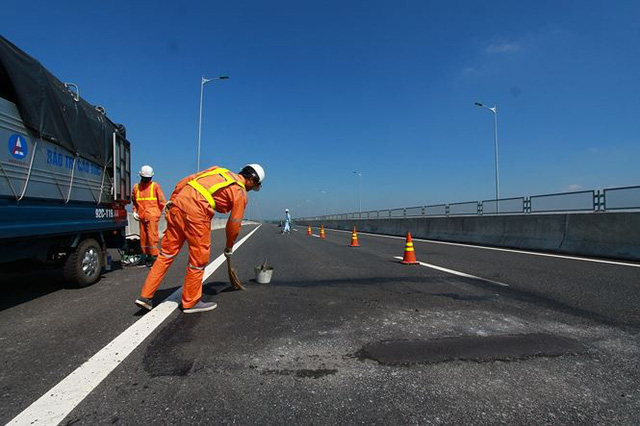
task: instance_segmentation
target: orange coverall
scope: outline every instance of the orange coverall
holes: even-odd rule
[[[134,185],[132,193],[132,197],[133,211],[138,213],[140,225],[140,241],[142,253],[146,255],[159,256],[158,244],[159,240],[158,225],[162,212],[166,203],[165,197],[159,184],[155,182],[145,182]]]
[[[168,269],[186,240],[189,247],[189,257],[182,292],[182,309],[194,307],[201,298],[204,269],[209,260],[211,239],[211,220],[215,211],[222,213],[231,212],[226,227],[226,247],[231,249],[239,233],[247,201],[244,177],[216,166],[201,172],[188,176],[177,184],[171,196],[165,215],[167,222],[167,228],[163,236],[160,254],[150,271],[141,292],[141,297],[152,299]],[[210,200],[206,199],[201,191],[206,191]]]

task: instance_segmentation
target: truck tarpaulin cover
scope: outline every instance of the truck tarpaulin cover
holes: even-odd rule
[[[48,71],[36,60],[28,55],[5,38],[0,35],[0,93],[16,104],[24,122],[37,136],[50,141],[102,166],[110,165],[112,158],[112,135],[115,130],[125,139],[124,127],[113,123],[93,106],[81,99],[76,101],[75,96],[65,85]]]

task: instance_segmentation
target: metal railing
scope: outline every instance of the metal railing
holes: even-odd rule
[[[296,220],[333,220],[432,217],[466,216],[511,215],[545,213],[592,212],[596,213],[640,210],[640,185],[634,186],[607,188],[603,190],[588,190],[508,198],[496,200],[489,200],[418,206],[327,215],[321,216],[304,217]]]

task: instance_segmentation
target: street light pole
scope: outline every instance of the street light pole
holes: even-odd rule
[[[362,174],[361,172],[353,171],[353,175],[354,174],[358,176],[358,197],[359,209],[359,213],[361,213],[361,180]]]
[[[500,199],[500,195],[499,164],[499,150],[498,146],[497,119],[497,106],[495,105],[492,107],[488,107],[482,104],[483,103],[476,102],[475,105],[486,109],[490,111],[494,114],[494,140],[495,162],[495,176],[496,206],[496,210],[499,214],[498,200]]]
[[[200,105],[199,112],[198,137],[197,154],[197,171],[200,171],[200,162],[201,140],[202,114],[203,108],[203,89],[205,84],[212,81],[229,79],[229,76],[222,76],[212,79],[206,79],[203,75],[201,78]]]

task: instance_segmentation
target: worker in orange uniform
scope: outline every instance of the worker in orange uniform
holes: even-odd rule
[[[148,165],[143,165],[139,171],[140,179],[140,183],[134,185],[132,193],[133,215],[135,220],[140,221],[140,243],[143,255],[140,261],[139,265],[151,267],[155,261],[159,253],[158,246],[159,240],[158,225],[161,215],[166,203],[165,197],[159,184],[152,181],[154,173],[153,168]]]
[[[167,228],[163,237],[160,254],[147,277],[140,296],[135,302],[138,306],[151,310],[153,306],[152,299],[168,269],[186,240],[189,247],[189,257],[182,292],[182,307],[185,314],[212,310],[217,307],[217,303],[201,301],[204,270],[209,260],[211,236],[211,220],[215,212],[225,213],[231,212],[226,227],[226,247],[223,254],[227,257],[231,257],[234,243],[239,233],[243,216],[247,202],[247,191],[254,190],[259,191],[265,176],[264,169],[258,164],[248,164],[237,174],[223,168],[215,166],[185,178],[177,184],[169,200],[165,213]]]

